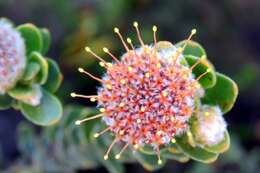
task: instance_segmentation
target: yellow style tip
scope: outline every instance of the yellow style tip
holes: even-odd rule
[[[75,123],[75,125],[80,125],[81,123],[80,119],[79,121],[78,119]]]
[[[118,153],[115,157],[115,159],[118,159],[116,160],[120,159],[120,155]]]
[[[130,38],[127,38],[127,41],[129,44],[133,42],[132,41]]]
[[[108,159],[108,155],[105,155],[104,158],[104,160],[107,160]]]
[[[157,26],[154,25],[152,29],[155,33],[157,30]]]
[[[133,21],[133,25],[134,27],[138,27],[138,22],[135,21],[134,23]]]
[[[105,47],[104,46],[103,50],[106,54],[108,51],[109,50]]]
[[[95,137],[93,138],[98,138],[99,136],[98,132],[97,134],[96,132],[93,136]]]
[[[75,94],[74,92],[69,95],[72,97],[76,97],[76,92]]]
[[[115,33],[119,33],[119,29],[116,27],[115,26],[114,31]]]
[[[191,34],[193,35],[197,33],[197,30],[196,29],[192,29]]]
[[[88,53],[89,52],[92,50],[88,47],[85,47],[85,49]]]

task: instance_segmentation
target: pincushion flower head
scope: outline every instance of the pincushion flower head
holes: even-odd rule
[[[25,68],[26,64],[25,46],[24,41],[19,32],[14,28],[13,27],[11,23],[5,19],[0,19],[0,94],[5,94],[7,90],[11,89],[21,77]]]
[[[134,47],[130,38],[126,38],[127,44],[120,33],[118,28],[114,28],[114,32],[118,35],[126,51],[123,55],[121,59],[115,57],[107,48],[103,48],[104,52],[108,54],[113,59],[112,63],[107,62],[97,55],[87,46],[85,50],[91,54],[100,61],[100,65],[107,70],[106,74],[101,78],[94,76],[82,68],[78,68],[79,72],[83,73],[100,82],[102,85],[98,90],[98,94],[93,96],[88,96],[74,93],[70,93],[72,97],[79,97],[88,98],[92,101],[97,101],[99,109],[101,113],[95,116],[76,121],[77,125],[89,120],[97,118],[101,118],[108,127],[93,136],[97,137],[109,130],[114,134],[115,138],[104,156],[104,160],[108,159],[110,151],[115,144],[120,141],[126,143],[116,158],[118,159],[124,150],[130,145],[136,149],[145,145],[149,145],[153,147],[157,154],[159,164],[163,163],[160,157],[160,146],[167,145],[171,142],[175,143],[175,137],[184,133],[189,129],[188,121],[195,109],[195,101],[202,96],[201,91],[202,89],[198,81],[211,71],[209,69],[196,78],[192,73],[192,69],[198,65],[200,61],[189,67],[185,61],[182,54],[187,44],[177,48],[169,42],[157,42],[156,34],[157,28],[153,27],[154,44],[148,45],[143,42],[138,27],[138,23],[134,21],[134,26],[141,46],[136,48]],[[194,28],[186,41],[189,41],[196,32]]]

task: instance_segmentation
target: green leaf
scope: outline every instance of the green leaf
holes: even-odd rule
[[[40,29],[40,30],[42,38],[42,53],[45,54],[48,52],[50,46],[51,40],[51,36],[49,31],[47,30],[49,29],[44,28]]]
[[[227,151],[229,149],[230,145],[230,137],[228,131],[225,131],[225,136],[224,140],[217,144],[210,146],[204,146],[203,148],[208,151],[210,152],[217,153],[223,153]]]
[[[202,99],[202,103],[210,105],[219,105],[223,113],[225,113],[229,111],[233,106],[236,100],[238,93],[238,88],[236,84],[233,80],[226,76],[222,74],[218,73],[216,73],[217,77],[216,85],[212,88],[206,89],[205,91],[205,95]]]
[[[35,85],[30,86],[26,85],[18,85],[14,88],[8,91],[8,94],[12,97],[24,103],[26,103],[34,106],[39,104],[42,94],[42,90],[41,92],[40,86],[35,84]]]
[[[51,59],[47,58],[48,66],[48,77],[46,82],[43,86],[44,88],[53,93],[56,92],[60,85],[62,81],[63,77],[60,71],[59,67],[55,61]]]
[[[22,81],[29,81],[33,79],[37,74],[40,70],[40,66],[39,64],[35,62],[33,62],[29,63],[26,67],[26,69],[22,79]]]
[[[62,114],[62,106],[59,100],[53,95],[47,91],[46,92],[43,88],[43,95],[41,100],[41,104],[37,106],[31,106],[27,104],[23,103],[20,104],[21,110],[23,114],[24,114],[26,118],[36,124],[45,126],[47,125],[51,125],[57,122],[61,118]]]
[[[217,158],[218,156],[219,155],[211,152],[209,152],[198,146],[195,146],[193,147],[189,144],[187,135],[186,134],[180,137],[176,137],[176,143],[180,150],[189,157],[200,162],[207,163],[211,163],[215,161]]]
[[[207,56],[206,53],[206,52],[202,46],[198,43],[194,41],[190,41],[192,40],[188,41],[184,40],[180,42],[175,45],[177,47],[183,47],[187,42],[187,44],[183,52],[183,55],[191,55],[197,57]]]
[[[173,150],[166,150],[162,152],[162,157],[168,159],[179,161],[179,162],[184,163],[189,161],[189,157],[182,153],[180,153],[170,152]]]
[[[164,158],[161,158],[162,162],[161,164],[158,164],[158,159],[157,155],[149,155],[138,152],[136,152],[135,151],[134,156],[145,169],[149,171],[153,171],[157,170],[161,168],[165,165],[166,161]]]
[[[26,49],[27,55],[29,55],[32,51],[36,51],[41,52],[42,50],[42,38],[41,33],[37,27],[35,25],[28,23],[29,24],[24,24],[17,27],[17,30],[21,33],[23,38],[25,39]]]
[[[2,110],[10,108],[12,106],[13,100],[10,96],[6,95],[1,95],[0,93],[0,110]]]
[[[205,88],[209,88],[213,87],[216,83],[216,74],[213,66],[206,58],[202,59],[199,58],[191,55],[185,55],[185,58],[191,68],[197,61],[201,60],[200,61],[200,63],[194,67],[192,71],[196,78],[197,78],[201,75],[207,71],[207,69],[208,69],[212,70],[209,72],[199,80],[199,83]]]
[[[42,57],[42,55],[40,53],[36,52],[32,52],[30,56],[29,61],[31,63],[33,62],[38,64],[40,66],[40,70],[36,77],[36,79],[35,79],[37,83],[43,84],[47,81],[48,75],[48,63],[44,57]]]

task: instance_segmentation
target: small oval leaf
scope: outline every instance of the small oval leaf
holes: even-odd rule
[[[46,92],[43,88],[42,90],[43,94],[40,105],[36,106],[32,106],[21,102],[20,105],[22,113],[24,114],[26,118],[36,124],[44,126],[49,125],[51,125],[57,122],[61,118],[62,114],[62,106],[59,100],[53,95],[47,91]]]
[[[198,161],[205,163],[211,163],[215,161],[218,157],[218,154],[217,154],[210,152],[209,152],[198,146],[195,146],[193,147],[189,144],[187,135],[186,134],[180,137],[176,137],[176,143],[180,150],[185,154],[191,158]]]
[[[56,92],[60,85],[62,81],[63,77],[60,71],[59,67],[55,61],[51,59],[47,58],[48,66],[48,77],[46,82],[43,86],[44,88],[53,93]]]
[[[26,68],[25,72],[23,76],[22,81],[29,81],[33,80],[33,78],[37,75],[40,70],[40,68],[39,64],[35,62],[32,62],[28,64]]]
[[[44,57],[42,57],[42,55],[40,53],[36,52],[32,52],[30,58],[29,57],[29,62],[32,63],[32,62],[36,63],[40,66],[40,70],[36,77],[36,79],[35,79],[37,83],[43,84],[47,81],[48,75],[48,63]]]
[[[42,53],[45,55],[48,51],[50,46],[51,40],[51,36],[49,30],[45,28],[44,28],[40,29],[40,30],[42,38]]]
[[[170,150],[166,150],[162,152],[162,157],[168,159],[179,161],[179,162],[184,163],[189,161],[189,157],[182,153],[178,153],[172,152]]]
[[[12,106],[13,100],[10,96],[6,95],[0,95],[0,110],[2,110],[10,108]]]
[[[199,80],[199,82],[203,87],[204,88],[209,88],[213,87],[216,83],[216,76],[214,68],[212,64],[206,59],[201,59],[197,57],[190,55],[185,55],[185,58],[189,65],[189,66],[193,68],[193,70],[192,71],[196,78],[198,77],[207,71],[207,69],[210,69],[210,72],[209,72]],[[196,65],[197,61],[200,61],[200,63]],[[194,66],[194,67],[191,66],[195,65]]]
[[[42,48],[42,38],[41,33],[37,27],[35,25],[28,23],[29,24],[24,24],[17,27],[17,30],[21,33],[23,38],[25,39],[26,49],[26,50],[28,56],[32,51],[36,51],[41,52]]]
[[[217,77],[216,81],[216,85],[214,87],[206,89],[205,91],[205,95],[202,99],[202,103],[210,105],[219,105],[223,113],[225,113],[229,111],[233,106],[236,100],[238,93],[238,89],[237,85],[233,80],[226,76],[222,74],[218,73],[216,73]]]
[[[35,106],[39,104],[42,96],[42,92],[40,86],[36,84],[32,85],[18,85],[14,88],[8,91],[8,94],[12,97],[22,102],[30,105]]]
[[[191,40],[189,41],[184,40],[180,42],[175,45],[177,47],[183,47],[186,43],[186,46],[183,52],[183,55],[191,55],[197,57],[207,56],[206,52],[202,46],[198,43],[194,41]]]

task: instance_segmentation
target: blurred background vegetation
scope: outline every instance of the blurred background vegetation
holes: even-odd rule
[[[112,31],[113,27],[118,26],[124,35],[134,38],[132,22],[136,20],[140,23],[143,37],[146,43],[152,42],[152,36],[151,25],[156,24],[159,29],[159,40],[167,40],[175,43],[186,38],[193,27],[197,28],[198,34],[193,38],[202,44],[207,51],[208,56],[218,70],[231,77],[238,83],[240,90],[238,100],[232,111],[227,114],[226,119],[228,123],[232,139],[231,149],[225,154],[221,155],[216,163],[208,165],[191,162],[183,164],[174,161],[168,162],[164,168],[157,172],[182,172],[189,173],[224,172],[255,173],[260,172],[260,92],[259,88],[260,80],[260,0],[222,0],[216,1],[202,0],[198,1],[190,0],[183,1],[179,0],[0,0],[0,16],[9,18],[17,24],[31,22],[39,26],[49,28],[53,38],[51,48],[48,56],[56,59],[60,66],[65,78],[58,95],[65,104],[80,104],[86,106],[94,106],[90,102],[83,100],[73,100],[68,96],[71,91],[89,94],[94,94],[98,85],[95,81],[90,80],[77,73],[77,67],[81,66],[87,68],[96,75],[101,75],[103,72],[96,61],[84,51],[84,47],[88,45],[98,54],[105,57],[102,51],[102,47],[106,46],[119,56],[123,53],[123,48],[119,41]],[[39,152],[46,150],[46,145],[56,146],[59,138],[55,140],[46,140],[44,134],[48,133],[55,134],[64,127],[60,125],[43,129],[26,124],[26,120],[21,116],[16,115],[21,113],[12,110],[0,111],[0,170],[8,170],[12,172],[20,172],[27,169],[36,169],[37,161],[43,158],[44,152]],[[146,172],[142,167],[136,164],[127,164],[126,172]],[[102,167],[95,172],[107,172]],[[47,161],[54,163],[62,167],[61,162]],[[93,168],[97,165],[89,163],[88,168]],[[83,148],[78,147],[77,150],[86,152]],[[79,164],[77,169],[83,167]],[[89,172],[84,170],[78,172]],[[68,113],[64,118],[68,118]],[[35,156],[33,158],[27,155]]]

